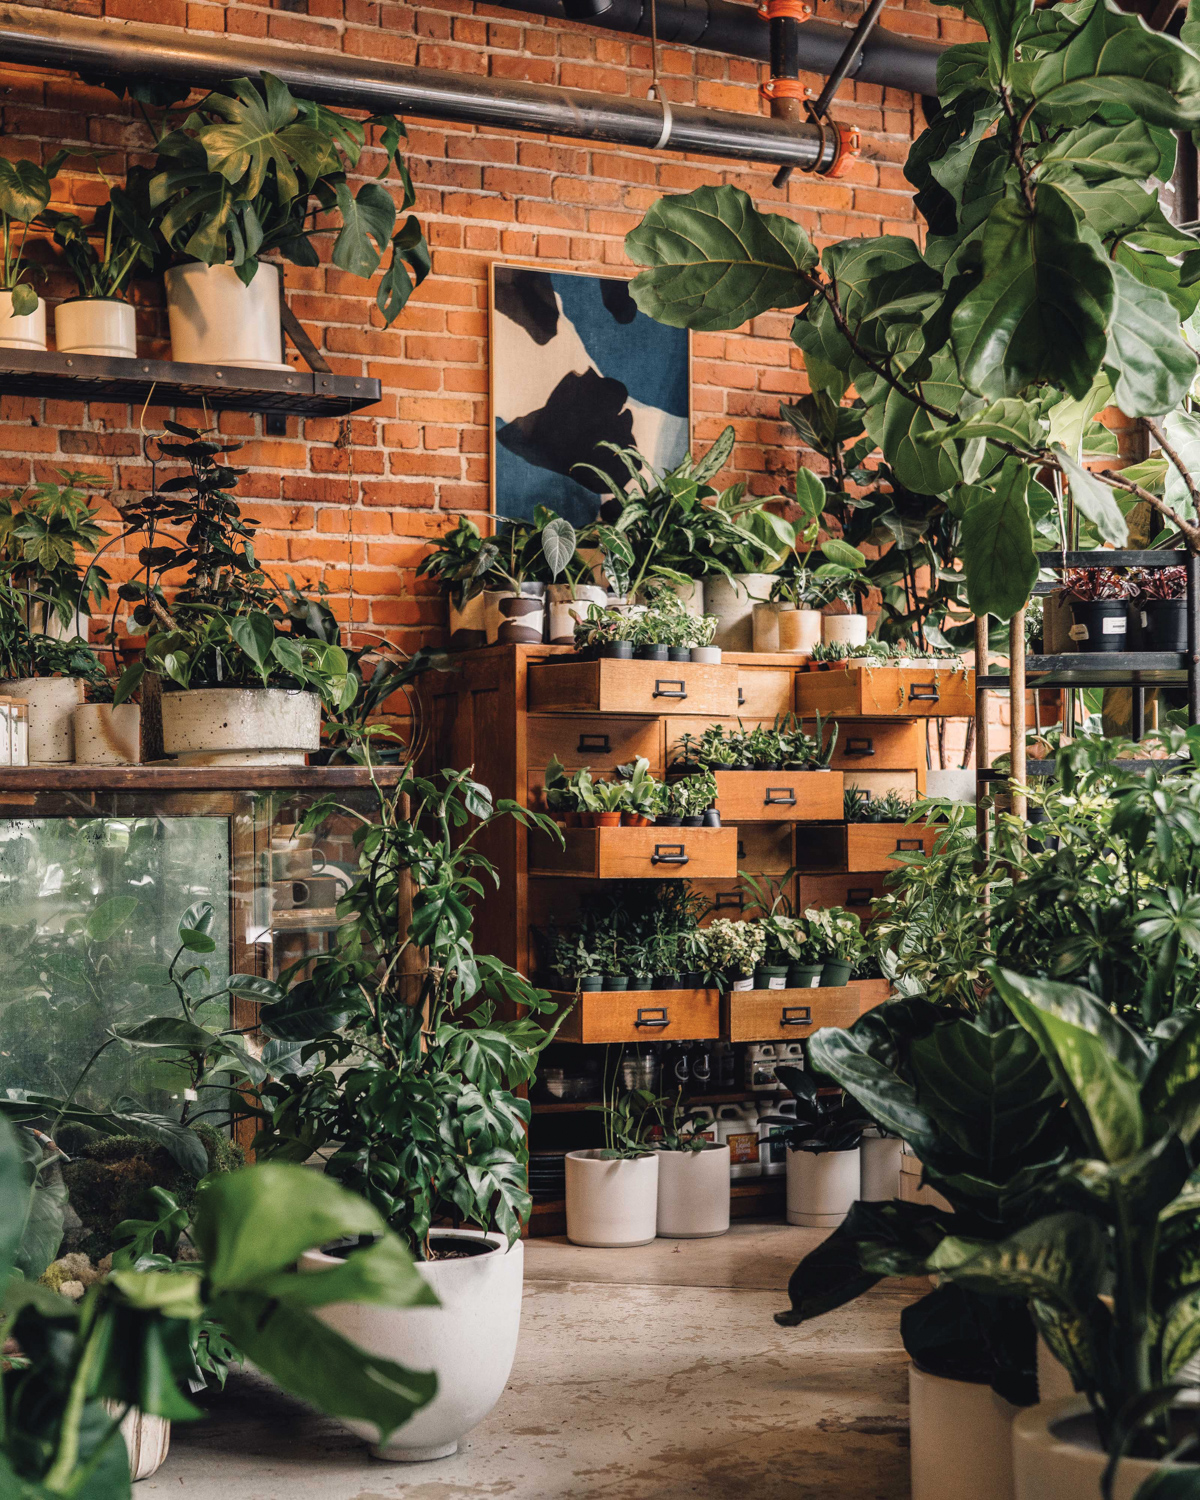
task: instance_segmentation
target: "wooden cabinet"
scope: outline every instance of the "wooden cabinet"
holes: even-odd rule
[[[737,666],[737,715],[745,721],[771,721],[792,711],[793,701],[794,668],[790,666],[777,667],[748,665],[743,662]]]
[[[872,824],[850,824],[846,830],[846,870],[850,872],[873,871],[889,868],[896,854],[918,852],[930,855],[938,830],[937,826],[921,823],[876,823]]]
[[[560,848],[544,833],[535,831],[530,838],[529,874],[601,879],[726,878],[736,876],[736,828],[700,829],[650,826],[646,828],[607,828],[563,829],[565,847]]]
[[[870,665],[844,667],[834,663],[829,671],[811,670],[796,673],[795,708],[802,717],[815,715],[863,717],[884,716],[915,719],[933,717],[970,717],[974,712],[974,671],[941,665],[910,666]]]
[[[715,989],[585,992],[575,996],[567,992],[552,992],[554,999],[571,1007],[557,1034],[559,1040],[590,1044],[630,1043],[671,1040],[715,1040],[721,1035],[719,994]]]
[[[879,994],[878,983],[869,981],[836,988],[736,991],[722,995],[722,1035],[731,1041],[803,1040],[822,1027],[846,1027],[887,996],[887,985]]]
[[[736,712],[738,667],[722,664],[662,663],[608,659],[582,661],[572,660],[531,664],[528,670],[528,710],[534,712],[670,715],[678,714],[726,716]]]
[[[788,772],[748,771],[717,771],[716,776],[718,791],[717,807],[724,822],[738,823],[753,822],[838,820],[843,816],[843,773],[831,771]]]
[[[526,721],[527,760],[532,771],[542,772],[554,755],[568,769],[590,766],[594,772],[611,775],[616,766],[643,757],[647,759],[654,774],[661,775],[664,761],[664,736],[661,722],[657,718],[605,716],[602,724],[590,715],[551,715],[529,714]]]

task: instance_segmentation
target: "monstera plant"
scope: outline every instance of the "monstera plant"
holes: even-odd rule
[[[798,224],[782,216],[759,213],[745,192],[723,185],[660,200],[625,241],[631,258],[646,268],[631,285],[640,310],[668,324],[704,330],[731,329],[772,308],[797,310],[793,331],[814,390],[839,404],[853,384],[868,435],[906,490],[942,499],[956,521],[971,610],[1010,616],[1024,604],[1037,577],[1036,538],[1070,546],[1063,495],[1069,490],[1084,542],[1126,543],[1128,510],[1142,501],[1199,549],[1200,419],[1182,408],[1198,365],[1182,329],[1200,301],[1200,242],[1164,219],[1153,186],[1173,173],[1176,131],[1200,126],[1200,20],[1189,18],[1180,40],[1156,32],[1108,0],[1080,0],[1035,9],[1033,0],[967,0],[966,13],[985,28],[987,40],[949,47],[938,65],[939,114],[914,144],[905,169],[928,227],[924,248],[899,235],[842,241],[818,252]],[[1120,472],[1091,461],[1116,449],[1095,416],[1110,403],[1141,423],[1161,451],[1151,462]]]

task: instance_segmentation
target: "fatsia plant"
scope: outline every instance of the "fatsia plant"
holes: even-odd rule
[[[95,553],[104,535],[91,502],[94,491],[105,483],[102,477],[75,471],[58,470],[60,482],[46,481],[14,490],[0,500],[0,567],[6,568],[10,582],[30,596],[26,623],[45,632],[53,616],[63,626],[73,623],[76,610],[88,613],[108,597],[108,573],[94,561],[81,568],[77,552]]]
[[[732,328],[774,307],[797,310],[793,331],[814,389],[839,404],[852,384],[862,402],[866,431],[905,490],[941,499],[955,520],[971,610],[1010,616],[1025,603],[1037,578],[1036,538],[1070,545],[1063,506],[1068,490],[1086,541],[1126,544],[1128,510],[1143,500],[1196,551],[1200,420],[1182,408],[1198,364],[1180,328],[1200,299],[1200,243],[1165,220],[1152,185],[1172,175],[1176,131],[1200,125],[1200,22],[1189,18],[1181,40],[1155,32],[1108,0],[1078,0],[1036,9],[1032,0],[967,0],[966,13],[984,27],[988,40],[949,47],[938,64],[939,115],[914,144],[905,169],[929,228],[923,249],[900,235],[841,241],[818,253],[802,229],[784,216],[760,213],[745,193],[727,185],[660,200],[625,241],[630,258],[647,268],[631,285],[640,310],[668,324],[708,330]],[[1109,403],[1140,421],[1163,452],[1147,473],[1127,475],[1082,461],[1116,446],[1094,418]]]
[[[809,1046],[810,1074],[830,1077],[875,1121],[904,1140],[923,1164],[925,1180],[947,1199],[951,1210],[901,1201],[856,1203],[844,1223],[797,1267],[789,1283],[790,1311],[777,1315],[777,1322],[792,1327],[845,1305],[885,1277],[924,1275],[927,1261],[949,1235],[967,1236],[982,1246],[1001,1242],[1036,1218],[1034,1188],[1054,1178],[1077,1143],[1050,1066],[1043,1059],[1034,1041],[994,998],[973,1015],[954,1015],[919,998],[887,1002],[844,1030],[829,1028],[816,1032]],[[924,1370],[950,1378],[986,1380],[1009,1399],[1024,1404],[1036,1399],[1034,1330],[1020,1293],[981,1294],[968,1287],[939,1286],[904,1311],[900,1328],[907,1351]]]

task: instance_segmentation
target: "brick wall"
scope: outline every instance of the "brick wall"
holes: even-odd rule
[[[876,85],[843,86],[836,114],[863,131],[863,158],[841,182],[795,176],[783,191],[771,188],[772,169],[491,130],[408,121],[417,208],[433,250],[433,272],[393,328],[384,330],[369,287],[331,267],[285,269],[289,301],[337,373],[378,376],[384,389],[379,407],[345,421],[288,418],[286,438],[265,437],[258,416],[225,414],[220,430],[246,444],[234,461],[250,467],[239,491],[263,523],[257,550],[273,573],[328,586],[340,615],[409,647],[437,639],[442,608],[412,573],[428,541],[463,511],[483,519],[488,509],[487,266],[497,258],[517,258],[604,272],[626,267],[622,238],[659,195],[724,181],[743,187],[768,208],[787,211],[821,242],[846,236],[918,232],[902,171],[920,101]],[[418,8],[386,0],[235,0],[65,0],[57,9],[319,47],[426,67],[643,97],[651,65],[648,42],[452,0]],[[778,313],[735,333],[694,337],[694,442],[704,445],[731,421],[739,434],[732,467],[759,494],[775,493],[799,460],[794,434],[778,421],[778,402],[806,389],[800,357],[788,338],[790,317]],[[102,154],[69,162],[57,180],[55,206],[98,204],[106,192],[97,170],[118,177],[134,161],[148,161],[149,133],[135,111],[106,92],[64,75],[12,67],[0,71],[3,154],[45,160],[60,144]],[[67,466],[103,475],[118,505],[147,486],[138,411],[118,405],[4,397],[0,402],[0,484],[20,484]],[[660,63],[672,101],[756,113],[762,66],[745,60],[666,46]],[[918,2],[885,9],[883,26],[911,35],[962,41],[970,30],[956,13]],[[147,284],[136,292],[141,352],[168,354],[160,290]],[[857,3],[820,0],[820,16],[837,21],[858,15]],[[45,288],[52,303],[71,289],[54,273]],[[131,560],[108,554],[115,580],[128,573]],[[168,410],[151,406],[143,418],[150,433]],[[379,152],[364,155],[364,170],[378,170]]]

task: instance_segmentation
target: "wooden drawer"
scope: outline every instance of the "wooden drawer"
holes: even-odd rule
[[[626,714],[730,716],[736,712],[738,667],[724,664],[661,663],[604,659],[593,661],[568,661],[531,664],[528,669],[528,710]]]
[[[795,670],[787,667],[758,667],[742,665],[737,668],[737,713],[743,719],[765,719],[772,722],[776,716],[790,713],[793,707]]]
[[[736,991],[721,996],[722,1038],[732,1042],[805,1039],[823,1027],[846,1027],[886,996],[887,986],[883,981],[884,994],[878,995],[878,980],[835,988]]]
[[[801,715],[923,718],[930,717],[971,717],[974,713],[974,670],[956,670],[942,666],[873,666],[836,667],[828,671],[801,671],[796,674],[796,712]]]
[[[717,805],[723,821],[735,823],[782,821],[837,820],[843,816],[843,774],[839,772],[795,772],[717,771],[716,776],[718,791]]]
[[[529,874],[603,879],[732,878],[736,876],[737,828],[705,829],[658,827],[643,828],[564,829],[565,848],[560,849],[546,836],[532,830],[529,837]]]
[[[872,915],[871,902],[887,893],[884,872],[852,874],[839,872],[828,874],[804,874],[799,877],[798,911],[813,907],[828,908],[840,905],[854,912],[865,921]]]
[[[923,769],[927,762],[926,737],[928,727],[921,721],[878,721],[864,720],[839,723],[839,733],[830,764],[834,769],[875,771]],[[815,720],[805,722],[805,729],[815,732]]]
[[[553,755],[568,769],[590,766],[595,772],[611,772],[616,765],[644,756],[655,774],[661,774],[664,746],[663,728],[660,722],[642,717],[605,717],[602,723],[582,715],[544,717],[530,715],[526,722],[527,765],[531,774],[536,771],[540,778]]]
[[[892,857],[899,852],[923,852],[930,855],[939,829],[938,825],[893,823],[851,824],[846,826],[846,841],[847,861],[844,867],[848,872],[889,870],[892,866]]]
[[[737,827],[737,868],[755,874],[765,873],[776,874],[784,872],[792,865],[794,848],[791,823],[744,823]]]
[[[920,794],[917,769],[906,770],[857,770],[844,773],[845,789],[856,788],[869,792],[873,800],[883,800],[891,790],[912,801]]]
[[[577,996],[568,992],[552,992],[553,999],[572,1007],[558,1031],[556,1040],[589,1044],[681,1040],[708,1040],[720,1037],[720,1001],[716,989],[677,990],[585,992]]]
[[[720,881],[696,881],[691,883],[694,891],[704,896],[709,905],[701,920],[702,927],[717,918],[737,919],[745,915],[750,915],[753,902],[752,894],[745,890],[741,882],[735,879]]]

